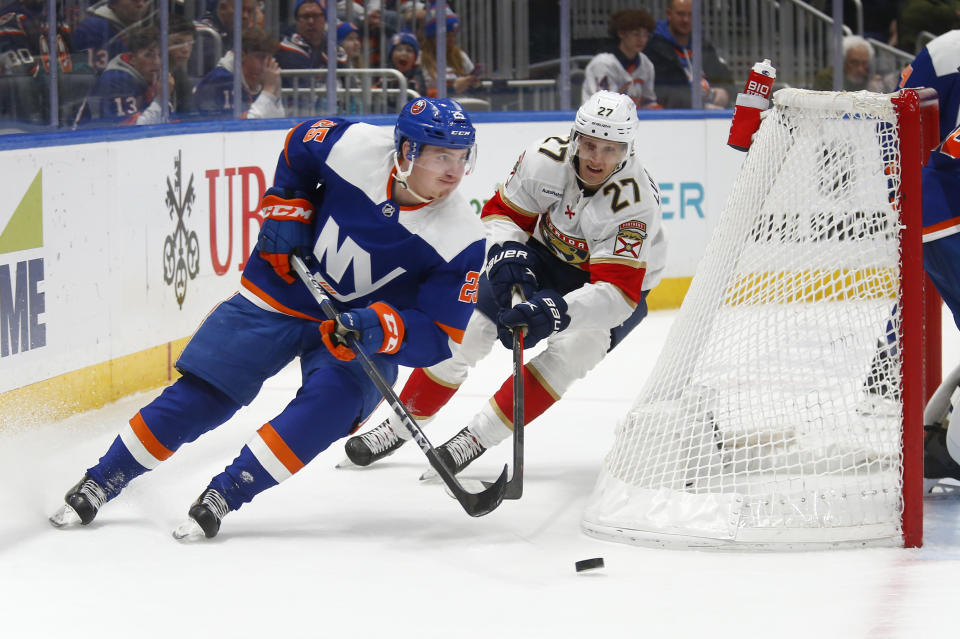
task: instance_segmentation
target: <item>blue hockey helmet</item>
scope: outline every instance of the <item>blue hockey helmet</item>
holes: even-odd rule
[[[469,149],[471,160],[475,154],[475,129],[462,106],[451,98],[414,98],[403,107],[398,117],[394,132],[397,155],[401,155],[403,141],[409,141],[410,149],[407,158],[412,160],[418,156],[422,145],[432,145],[456,149]]]

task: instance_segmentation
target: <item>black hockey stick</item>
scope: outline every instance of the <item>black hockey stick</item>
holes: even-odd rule
[[[524,417],[523,339],[524,327],[515,327],[512,332],[513,336],[513,461],[514,467],[512,477],[507,483],[504,495],[505,499],[518,499],[522,496],[523,488],[523,472],[524,430],[525,426]],[[513,301],[515,305],[524,299],[515,288]]]
[[[498,479],[479,493],[471,493],[465,490],[455,476],[443,463],[439,458],[436,451],[409,412],[399,399],[392,387],[383,377],[352,333],[347,333],[344,339],[369,377],[398,416],[426,456],[430,464],[440,477],[453,495],[469,515],[475,517],[485,515],[497,508],[503,500],[507,482],[507,464]],[[290,258],[293,269],[311,292],[326,317],[336,321],[338,311],[321,285],[313,276],[303,261],[299,256],[293,255]]]

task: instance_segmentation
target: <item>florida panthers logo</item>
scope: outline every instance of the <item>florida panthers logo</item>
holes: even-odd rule
[[[541,216],[539,227],[545,242],[553,254],[565,262],[574,265],[579,265],[589,261],[590,257],[589,246],[584,239],[571,236],[564,233],[552,223],[548,215]]]
[[[424,109],[426,105],[425,101],[421,99],[416,101],[411,107],[411,114],[416,115],[420,114]]]

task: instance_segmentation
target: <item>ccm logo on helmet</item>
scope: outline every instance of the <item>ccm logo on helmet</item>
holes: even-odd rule
[[[424,110],[426,104],[424,100],[417,100],[411,107],[411,114],[416,115],[420,113]]]
[[[462,131],[454,130],[449,132],[452,135],[469,135],[472,133],[469,131]]]

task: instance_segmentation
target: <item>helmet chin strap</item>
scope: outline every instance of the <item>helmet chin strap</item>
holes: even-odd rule
[[[400,186],[422,203],[430,202],[432,198],[425,198],[412,189],[407,181],[411,172],[412,172],[414,160],[411,158],[409,167],[405,172],[401,169],[399,161],[400,153],[396,152],[394,159],[394,163],[396,171],[395,179]]]

